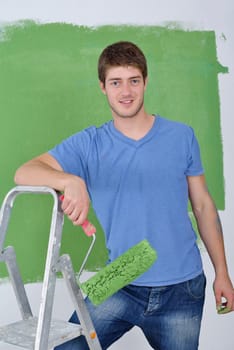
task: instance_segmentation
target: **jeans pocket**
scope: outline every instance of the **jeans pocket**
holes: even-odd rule
[[[206,280],[204,273],[203,273],[198,276],[188,281],[187,282],[187,290],[190,296],[196,299],[198,299],[203,298],[205,294]]]

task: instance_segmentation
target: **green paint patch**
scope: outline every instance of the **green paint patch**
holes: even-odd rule
[[[186,31],[175,26],[162,27],[148,26],[104,26],[96,28],[89,28],[66,24],[40,24],[28,21],[0,28],[0,112],[1,116],[0,141],[1,162],[0,173],[0,201],[12,186],[15,169],[23,162],[47,150],[64,138],[87,126],[94,124],[99,125],[111,118],[108,105],[99,88],[97,74],[97,60],[103,48],[110,43],[120,40],[132,40],[142,48],[148,60],[149,70],[149,83],[146,95],[147,112],[157,113],[168,118],[184,122],[193,126],[200,143],[203,162],[210,191],[213,195],[218,209],[224,210],[224,189],[222,143],[220,123],[220,106],[218,84],[218,74],[229,72],[217,60],[215,33],[211,31]],[[13,242],[20,252],[18,259],[25,281],[32,281],[42,278],[49,228],[51,200],[39,197],[17,199],[7,238],[7,243]],[[83,235],[80,229],[73,227],[66,219],[61,252],[71,252],[74,266],[78,270],[89,243],[88,238]],[[97,269],[104,265],[107,255],[104,244],[104,237],[92,210],[89,217],[98,226],[98,238],[96,246],[88,263],[88,269],[92,270]],[[0,277],[6,276],[5,269],[0,269]]]

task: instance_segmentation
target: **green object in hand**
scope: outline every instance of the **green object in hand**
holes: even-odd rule
[[[217,306],[217,313],[220,314],[225,314],[231,311],[232,310],[228,307],[227,306],[227,302],[226,302],[222,303],[223,304]]]

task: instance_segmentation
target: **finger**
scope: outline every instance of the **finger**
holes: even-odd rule
[[[216,309],[218,313],[219,314],[220,314],[224,313],[224,309],[226,312],[226,306],[227,304],[226,299],[224,302],[221,295],[221,293],[217,293],[216,291],[215,295],[216,303]]]
[[[73,223],[74,225],[78,226],[83,224],[86,220],[88,213],[89,209],[89,205],[83,205],[83,208],[82,208],[76,203],[74,204],[67,199],[68,198],[61,194],[60,199],[62,202],[61,209],[62,207],[63,211],[67,216]],[[96,230],[94,226],[91,224],[90,223],[91,227],[84,228],[86,229],[88,233],[91,232],[93,233],[94,230]]]
[[[232,309],[232,298],[229,296],[227,296],[226,300],[225,307],[230,310]]]
[[[214,290],[216,303],[217,308],[221,306],[222,304],[222,295],[220,291]]]
[[[234,309],[234,293],[229,293],[231,294],[227,296],[227,308],[231,311],[233,311]]]
[[[62,201],[62,203],[61,207],[65,215],[66,214],[68,216],[71,221],[72,221],[76,220],[79,216],[81,211],[81,207],[80,207],[79,203],[72,201],[63,196]]]
[[[79,210],[75,209],[71,212],[72,213],[67,214],[67,216],[73,223],[79,220],[80,212]]]
[[[77,226],[81,226],[86,220],[88,215],[88,208],[84,208],[80,213],[79,211],[79,215],[73,220],[73,224]]]
[[[61,207],[64,212],[66,211],[66,214],[68,214],[68,208],[71,203],[72,202],[63,195],[62,196],[61,194],[60,199],[62,203],[61,202]],[[71,209],[70,210],[71,212]]]

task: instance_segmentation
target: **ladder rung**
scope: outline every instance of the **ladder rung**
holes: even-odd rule
[[[34,349],[38,317],[33,317],[27,320],[23,320],[10,324],[0,327],[0,341],[20,347],[27,349],[33,350]],[[48,349],[53,349],[54,347],[81,335],[81,326],[79,325],[60,320],[52,320],[51,325],[49,339],[49,344]]]

